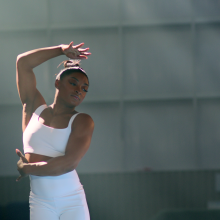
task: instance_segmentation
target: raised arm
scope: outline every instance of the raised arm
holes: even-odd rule
[[[16,78],[18,91],[22,104],[32,103],[36,97],[39,93],[37,95],[36,84],[36,79],[33,71],[34,70],[32,69],[41,64],[49,59],[62,54],[61,48],[59,46],[55,47],[38,49],[26,52],[22,54],[18,55],[16,65]]]
[[[74,46],[72,41],[69,45],[62,44],[62,45],[51,47],[42,48],[29,51],[18,55],[16,65],[16,78],[18,91],[23,107],[22,127],[23,131],[24,131],[30,119],[32,114],[36,108],[45,103],[45,101],[43,97],[36,87],[36,79],[34,74],[33,69],[39,65],[50,59],[63,54],[72,59],[86,59],[89,54],[91,53],[87,52],[90,48],[84,48],[86,49],[80,48],[85,44],[83,43]]]
[[[89,115],[85,114],[79,114],[75,119],[72,125],[72,129],[67,145],[65,155],[53,158],[46,162],[30,163],[26,162],[24,157],[19,150],[16,150],[18,155],[20,159],[18,163],[18,170],[21,175],[17,180],[18,181],[23,177],[27,175],[48,176],[57,176],[71,171],[75,169],[82,158],[85,154],[89,147],[91,140],[93,132],[94,127],[94,123],[92,119]]]
[[[64,54],[68,57],[74,59],[86,59],[90,53],[85,52],[90,48],[83,49],[79,48],[85,44],[83,43],[73,46],[73,41],[68,45],[62,45],[51,47],[42,48],[29,51],[18,55],[16,65],[16,78],[18,91],[22,104],[27,104],[31,105],[35,102],[40,104],[44,104],[45,102],[43,98],[36,88],[36,79],[33,70],[35,67],[54,57]]]

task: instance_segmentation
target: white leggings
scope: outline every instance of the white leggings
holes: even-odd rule
[[[29,199],[30,205],[30,220],[90,220],[90,217],[88,208],[85,196],[84,189],[82,188],[80,189],[75,191],[73,194],[64,196],[56,197],[44,197],[36,195],[31,192],[30,195]]]
[[[30,205],[30,220],[89,220],[90,218],[89,212],[86,199],[85,194],[83,187],[80,182],[79,178],[75,170],[68,173],[58,176],[36,176],[30,175],[30,179],[31,191],[29,199]]]

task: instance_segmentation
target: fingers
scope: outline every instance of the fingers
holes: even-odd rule
[[[89,58],[86,56],[92,55],[90,54],[92,53],[88,52],[89,48],[81,48],[84,44],[85,43],[81,43],[77,45],[73,45],[73,40],[68,46],[68,48],[64,49],[64,53],[68,58],[73,59],[85,59]]]
[[[18,148],[17,150],[16,148],[16,154],[20,157],[24,156],[23,155]]]
[[[87,58],[88,55],[80,55],[76,58],[79,59],[88,59],[88,56]]]
[[[84,44],[85,43],[81,43],[79,44],[74,46],[75,49],[77,49],[83,46]]]
[[[27,159],[25,157],[18,148],[17,150],[16,148],[16,153],[20,158],[23,162],[28,163]]]
[[[91,48],[83,48],[85,49],[81,48],[78,48],[78,51],[81,52],[85,52],[89,50]]]
[[[80,54],[82,55],[86,55],[87,56],[92,54],[89,52],[84,52]]]
[[[22,178],[21,174],[16,180],[16,182],[20,181],[21,177]]]
[[[16,149],[16,154],[20,157],[24,157],[24,156],[19,149]]]
[[[80,60],[84,59],[88,59],[88,57],[87,56],[79,55],[78,59],[82,59]]]
[[[71,42],[70,43],[68,48],[71,48],[73,45],[73,41]]]
[[[91,55],[91,52],[82,52],[80,51],[79,59],[88,59],[87,55],[88,56]],[[86,51],[87,51],[87,50],[86,49]]]
[[[71,59],[87,59],[88,57],[86,56],[88,56],[92,53],[87,52],[83,52],[78,54],[77,55],[72,53],[68,53],[65,55]]]

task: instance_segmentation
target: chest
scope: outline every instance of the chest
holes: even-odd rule
[[[38,120],[39,116],[35,114],[34,113],[30,121],[23,134],[23,140],[24,146],[30,146],[32,147],[34,152],[42,152],[42,154],[53,157],[55,156],[59,156],[64,155],[66,147],[69,137],[71,130],[70,126],[67,125],[67,127],[63,129],[59,129],[51,127],[48,126],[43,124]]]
[[[68,127],[70,119],[72,115],[70,114],[61,115],[57,115],[53,116],[50,112],[50,111],[46,109],[46,110],[43,111],[38,118],[38,121],[42,124],[49,127],[57,129],[63,129]]]

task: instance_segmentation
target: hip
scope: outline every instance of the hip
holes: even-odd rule
[[[89,220],[90,218],[87,202],[83,187],[80,188],[74,192],[68,195],[56,197],[45,197],[36,195],[32,192],[30,192],[29,200],[30,206],[30,219],[33,220],[37,220],[60,219],[64,220],[68,219],[83,220]]]
[[[40,196],[49,197],[54,197],[68,195],[74,192],[80,188],[82,186],[79,179],[77,172],[74,170],[70,172],[59,176],[38,176],[30,175],[30,184],[31,192],[36,195]]]

